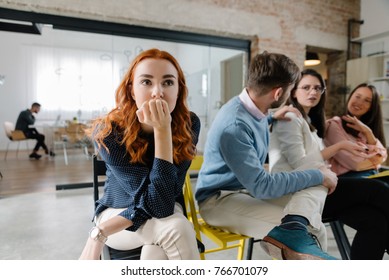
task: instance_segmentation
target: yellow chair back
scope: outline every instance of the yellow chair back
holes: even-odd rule
[[[188,219],[193,223],[194,228],[196,232],[196,236],[198,240],[202,241],[202,234],[208,238],[216,244],[214,248],[207,249],[201,254],[201,259],[205,260],[205,254],[236,248],[238,248],[237,260],[242,260],[244,251],[245,244],[245,240],[251,237],[238,234],[232,233],[227,232],[217,227],[212,226],[207,224],[201,217],[198,211],[193,193],[190,175],[193,174],[198,173],[201,168],[203,161],[203,157],[198,154],[193,160],[186,176],[184,187],[184,199],[186,206]]]

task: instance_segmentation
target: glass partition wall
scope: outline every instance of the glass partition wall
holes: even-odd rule
[[[249,42],[225,38],[185,34],[182,38],[178,32],[163,38],[156,36],[159,30],[151,29],[151,36],[128,36],[89,32],[53,28],[51,24],[42,24],[39,35],[25,34],[0,31],[2,42],[0,57],[2,61],[1,72],[5,74],[5,82],[0,89],[0,100],[2,104],[9,104],[1,116],[1,122],[8,120],[16,121],[17,114],[36,101],[42,104],[41,112],[37,115],[36,127],[46,133],[47,141],[55,150],[57,155],[55,161],[58,172],[62,172],[80,160],[71,152],[71,133],[80,134],[76,127],[72,133],[61,129],[70,124],[86,124],[92,119],[108,112],[114,105],[115,90],[133,58],[141,51],[151,48],[159,48],[167,51],[176,57],[183,69],[187,82],[189,93],[188,102],[190,109],[200,117],[202,127],[197,151],[202,152],[207,134],[213,119],[221,106],[233,96],[239,94],[244,85],[249,58]],[[66,183],[62,180],[59,184]],[[63,152],[66,147],[67,153]],[[71,170],[69,177],[73,174]]]
[[[204,142],[206,133],[212,120],[220,106],[227,101],[225,84],[231,80],[228,61],[237,58],[241,62],[235,66],[235,72],[236,89],[242,90],[244,80],[245,70],[247,66],[247,53],[240,50],[172,42],[79,32],[53,29],[45,26],[40,39],[40,44],[27,44],[22,46],[26,61],[24,69],[25,73],[25,80],[28,85],[26,94],[28,100],[37,100],[43,105],[38,117],[39,121],[47,123],[54,122],[60,123],[74,121],[83,123],[109,111],[114,105],[114,96],[115,90],[128,68],[129,64],[136,55],[143,50],[156,47],[168,51],[176,57],[183,69],[187,82],[189,93],[188,102],[190,109],[200,117],[202,125],[201,138],[198,148],[201,152]],[[237,90],[233,95],[240,94]]]

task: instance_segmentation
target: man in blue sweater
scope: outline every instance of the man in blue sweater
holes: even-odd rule
[[[337,176],[327,168],[269,174],[264,167],[269,145],[269,125],[276,120],[288,121],[284,116],[289,110],[300,115],[295,108],[287,106],[282,107],[273,114],[268,114],[269,108],[279,108],[289,96],[291,90],[300,77],[300,70],[294,62],[285,55],[265,52],[255,56],[251,62],[247,84],[239,96],[234,97],[221,108],[212,124],[208,134],[204,152],[204,162],[198,177],[196,195],[201,215],[208,224],[220,227],[228,231],[258,238],[262,238],[266,234],[278,242],[278,247],[267,247],[266,242],[262,245],[268,253],[272,250],[279,250],[275,255],[291,259],[335,259],[321,250],[314,238],[309,232],[307,219],[297,215],[288,215],[284,217],[283,209],[286,203],[275,199],[300,190],[321,184],[328,188],[330,193],[334,191],[337,183]]]

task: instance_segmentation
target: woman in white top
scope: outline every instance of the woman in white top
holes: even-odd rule
[[[326,90],[324,81],[318,72],[308,69],[302,72],[301,79],[292,90],[287,104],[296,107],[301,113],[301,117],[289,112],[286,116],[290,118],[291,122],[274,122],[271,130],[269,156],[269,168],[272,173],[284,171],[303,170],[322,167],[327,165],[326,161],[337,152],[343,149],[358,155],[364,152],[364,147],[350,141],[343,141],[327,148],[325,147],[322,139],[325,129],[325,108]],[[279,240],[277,231],[284,230],[307,230],[318,238],[322,248],[325,252],[327,245],[326,230],[322,220],[322,214],[328,191],[324,186],[318,185],[282,197],[277,200],[271,199],[270,203],[278,203],[285,206],[285,198],[287,203],[284,209],[284,217],[280,226],[263,239],[279,248],[287,243]],[[291,231],[292,236],[297,231]],[[266,249],[266,243],[262,243]]]

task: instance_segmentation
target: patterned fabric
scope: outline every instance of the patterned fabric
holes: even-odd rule
[[[174,214],[174,206],[177,198],[181,195],[186,173],[190,165],[190,161],[186,161],[176,165],[166,161],[154,157],[154,139],[153,135],[147,135],[143,134],[138,136],[148,139],[149,147],[147,153],[149,160],[145,165],[141,164],[131,164],[129,155],[126,151],[125,146],[119,144],[122,136],[116,129],[104,140],[109,152],[102,148],[99,150],[99,154],[105,162],[107,167],[107,178],[104,187],[104,195],[101,199],[97,201],[96,216],[107,208],[127,208],[119,215],[130,220],[134,223],[128,230],[135,231],[147,220],[151,218],[163,218]],[[193,113],[191,113],[193,142],[196,146],[200,130],[200,119]]]

